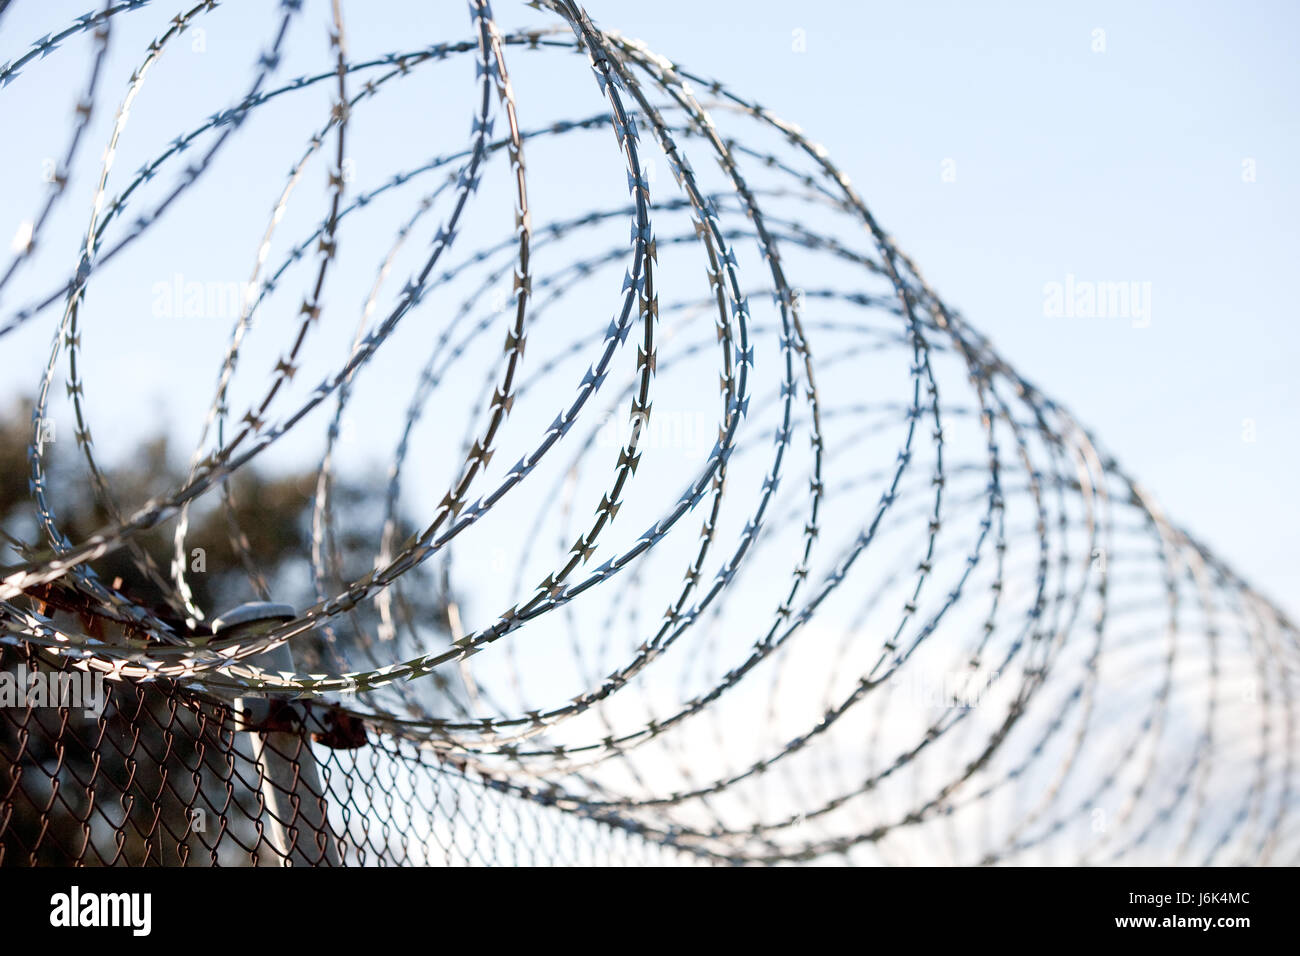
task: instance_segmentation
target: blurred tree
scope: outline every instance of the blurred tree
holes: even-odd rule
[[[247,741],[207,719],[169,685],[116,684],[101,718],[84,718],[77,710],[20,707],[0,709],[0,865],[134,863],[248,864],[259,841],[257,780],[247,778]],[[214,502],[193,510],[186,548],[194,572],[186,574],[197,605],[211,612],[256,597],[231,539],[232,526],[245,535],[258,571],[276,596],[306,593],[315,473],[270,476],[245,468],[231,480],[232,516]],[[30,403],[18,403],[0,419],[0,527],[9,537],[1,564],[23,560],[15,541],[43,544],[29,490]],[[51,455],[48,482],[61,531],[76,542],[111,521],[109,508],[95,497],[78,455]],[[126,509],[184,481],[185,473],[174,461],[165,436],[147,441],[105,474],[119,507]],[[164,611],[162,590],[125,546],[91,564],[98,577],[140,605]],[[134,539],[162,575],[171,567],[174,523],[167,523]],[[344,575],[366,566],[375,539],[354,531],[338,531]],[[13,673],[18,667],[51,667],[32,648],[0,645],[0,669]],[[340,481],[332,493],[340,510],[355,509],[365,498],[364,487]],[[446,626],[445,602],[417,596],[417,610],[436,625]],[[309,664],[320,658],[320,645],[301,649]],[[263,843],[261,862],[276,862]]]

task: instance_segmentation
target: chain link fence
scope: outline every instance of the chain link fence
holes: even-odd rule
[[[338,712],[300,711],[282,733],[250,734],[229,707],[169,684],[112,684],[98,716],[75,707],[41,706],[0,708],[0,866],[273,866],[680,865],[700,862],[697,856],[639,836],[634,826],[563,812],[541,796],[529,797],[465,766],[398,739],[353,729],[340,736]],[[53,669],[36,654],[4,648],[0,658],[7,673],[68,674],[68,667]],[[253,753],[256,745],[272,748],[272,762]],[[304,751],[314,780],[302,780]]]

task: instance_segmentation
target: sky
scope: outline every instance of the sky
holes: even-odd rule
[[[1300,612],[1300,560],[1293,545],[1300,528],[1294,496],[1300,417],[1295,368],[1300,355],[1300,309],[1293,294],[1300,208],[1300,6],[1293,3],[1136,2],[1052,3],[797,3],[700,4],[667,2],[590,7],[596,19],[727,82],[821,141],[877,217],[940,294],[991,339],[1019,371],[1075,414],[1168,511],[1292,614]],[[1150,319],[1044,317],[1044,286],[1076,280],[1150,283]],[[1243,181],[1246,160],[1254,161],[1254,182]],[[794,52],[802,29],[805,52]]]
[[[598,25],[636,37],[798,123],[848,174],[878,220],[939,292],[1031,380],[1073,411],[1168,510],[1292,614],[1300,611],[1295,589],[1300,511],[1292,504],[1299,402],[1292,385],[1300,341],[1292,292],[1300,195],[1298,9],[1294,3],[775,3],[690,3],[662,0],[653,4],[592,3],[587,8]],[[53,57],[0,95],[0,119],[12,144],[0,166],[10,182],[3,230],[28,217],[40,194],[32,171],[65,140],[67,124],[49,124],[50,112],[67,111],[86,72],[89,41],[83,37],[73,55]],[[267,36],[270,5],[226,4],[214,17],[211,44],[191,78],[151,90],[159,109],[132,129],[161,141],[179,130],[169,110],[188,100],[229,102],[235,86],[220,87],[222,28]],[[465,33],[461,11],[434,14],[408,3],[344,4],[351,42],[364,50],[382,35],[412,37],[410,47]],[[1131,282],[1149,298],[1149,313],[1136,318],[1049,315],[1045,303],[1051,283]],[[17,1],[0,22],[0,62],[84,11],[76,5]],[[193,414],[150,385],[150,361],[128,345],[113,344],[130,370],[118,393],[192,438]],[[47,349],[46,330],[9,341],[11,360],[31,373],[5,376],[8,394],[31,394]],[[242,263],[265,219],[232,217],[193,241],[211,250],[237,246]],[[279,190],[291,148],[272,177],[240,183],[262,209]],[[209,360],[228,330],[189,330],[183,333]],[[323,7],[308,14],[315,55],[327,21]],[[27,291],[48,287],[53,273],[37,268]],[[100,430],[147,428],[129,416]],[[546,96],[549,81],[540,80],[521,96]],[[41,144],[16,130],[48,132]],[[230,55],[250,63],[252,45]],[[149,30],[169,11],[154,8]],[[468,103],[464,83],[451,97]],[[151,293],[134,291],[143,308]]]

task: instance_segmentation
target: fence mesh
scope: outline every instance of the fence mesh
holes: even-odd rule
[[[330,713],[300,711],[289,732],[266,735],[294,772],[271,778],[253,752],[253,735],[242,729],[229,707],[165,683],[113,685],[104,712],[96,716],[71,707],[7,707],[0,710],[0,866],[251,866],[680,865],[699,861],[695,855],[640,837],[632,827],[584,818],[512,792],[487,776],[394,737],[378,735],[343,741],[347,750],[312,742],[314,737],[337,735]],[[4,647],[0,659],[8,672],[56,673],[35,654]],[[296,773],[304,747],[312,750],[317,778],[305,785]]]

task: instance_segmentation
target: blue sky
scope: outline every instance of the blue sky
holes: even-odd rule
[[[962,310],[1028,378],[1073,410],[1170,512],[1295,615],[1300,511],[1294,502],[1300,396],[1294,386],[1300,342],[1293,277],[1300,252],[1300,55],[1300,6],[1293,3],[827,3],[696,4],[668,2],[590,8],[597,19],[743,91],[823,143],[877,216],[950,304]],[[1044,318],[1043,286],[1069,274],[1085,280],[1151,282],[1152,322],[1141,329],[1122,319]],[[1242,182],[1244,159],[1255,159],[1256,182]],[[806,53],[792,52],[794,30],[805,30]],[[1095,29],[1105,30],[1105,53],[1092,52]],[[954,160],[955,182],[942,181],[944,159]],[[1255,422],[1255,442],[1242,441],[1245,419]]]
[[[1290,3],[692,3],[662,0],[653,4],[589,4],[593,18],[728,84],[797,124],[828,149],[876,215],[937,289],[1034,382],[1073,410],[1168,509],[1294,615],[1300,511],[1292,505],[1299,401],[1292,386],[1300,341],[1292,292],[1300,198],[1298,7]],[[12,145],[0,168],[15,184],[62,142],[67,126],[47,118],[69,108],[87,65],[85,39],[0,95],[0,117]],[[1151,283],[1151,323],[1138,329],[1125,319],[1051,318],[1043,314],[1044,286],[1067,278]],[[343,7],[357,49],[390,49],[395,36],[418,45],[465,34],[463,14],[401,3]],[[207,88],[232,63],[250,63],[255,45],[233,52],[222,68],[220,29],[214,25],[211,51],[188,81],[153,89],[155,111],[132,130],[165,139],[180,129],[167,110],[189,98],[220,104],[233,98],[234,86]],[[0,23],[0,61],[84,11],[79,5],[17,2]],[[129,346],[114,344],[135,371],[118,385],[120,395],[191,435],[193,420],[155,387]],[[49,330],[8,342],[13,363],[31,373],[6,376],[5,391],[22,394],[36,385]],[[204,243],[238,246],[229,274],[236,279],[265,220],[253,216],[236,225],[217,223]],[[247,35],[266,36],[269,5],[228,4],[213,23],[247,24]],[[268,183],[240,182],[265,209],[299,145],[287,145]],[[30,215],[38,197],[10,189],[3,230]],[[306,14],[317,69],[323,55],[324,8]],[[227,329],[183,332],[211,360]],[[48,288],[54,273],[38,266],[26,291]],[[99,424],[104,429],[149,430],[136,419]],[[147,14],[151,32],[171,10]],[[464,81],[447,97],[468,103]],[[1255,181],[1243,181],[1244,162],[1253,162]],[[508,25],[513,11],[504,2],[497,11]],[[193,373],[212,379],[210,360]],[[464,142],[459,126],[447,149]],[[16,134],[41,129],[48,139]]]

